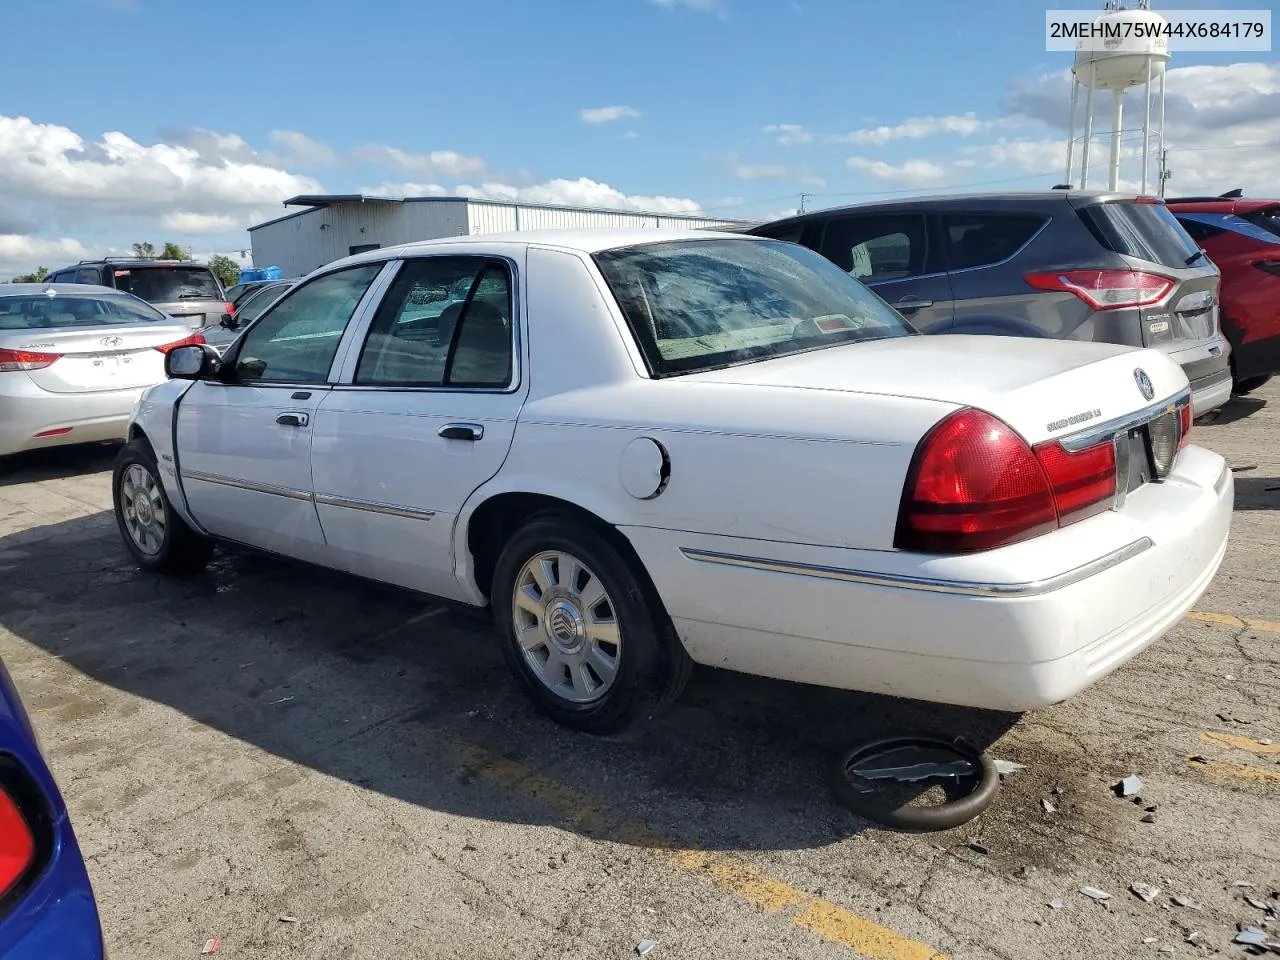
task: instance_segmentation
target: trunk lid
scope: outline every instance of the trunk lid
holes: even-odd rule
[[[978,335],[939,334],[898,338],[845,345],[681,377],[691,382],[726,383],[899,396],[981,408],[1007,422],[1032,444],[1137,412],[1175,396],[1189,385],[1183,370],[1161,351],[1112,344]],[[1138,370],[1145,372],[1153,396],[1144,397]]]
[[[28,375],[37,386],[51,393],[70,394],[133,389],[165,380],[162,352],[155,348],[187,338],[191,331],[177,322],[121,325],[95,324],[87,326],[26,329],[19,332],[0,330],[0,348],[40,354],[56,355],[57,359],[47,366],[27,371]]]

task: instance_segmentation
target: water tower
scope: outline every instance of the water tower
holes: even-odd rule
[[[1145,97],[1145,111],[1142,128],[1142,193],[1147,191],[1152,138],[1156,139],[1158,155],[1162,155],[1164,143],[1165,85],[1166,66],[1169,59],[1168,38],[1162,29],[1168,21],[1150,9],[1150,0],[1139,0],[1138,8],[1128,9],[1122,0],[1107,0],[1102,14],[1094,20],[1093,37],[1077,39],[1069,115],[1066,183],[1076,183],[1073,172],[1077,107],[1080,87],[1086,87],[1084,126],[1079,186],[1083,189],[1088,187],[1095,101],[1095,93],[1112,92],[1108,188],[1115,191],[1119,179],[1120,153],[1123,131],[1124,93],[1130,88],[1142,85]],[[1158,81],[1156,124],[1152,123],[1152,81]]]

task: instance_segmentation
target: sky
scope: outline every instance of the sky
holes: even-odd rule
[[[1064,179],[1071,54],[1045,52],[1045,6],[1025,0],[918,0],[913,4],[847,0],[429,0],[225,0],[214,6],[183,0],[10,0],[5,4],[6,68],[0,91],[0,276],[128,249],[133,241],[176,241],[197,255],[250,249],[246,226],[288,213],[282,202],[298,194],[460,195],[767,219],[807,209],[938,190],[1048,188]],[[1280,196],[1280,53],[1185,53],[1175,53],[1168,76],[1166,137],[1170,152],[1170,195],[1244,188],[1247,196]],[[1249,7],[1238,0],[1156,0],[1156,10]],[[1123,184],[1136,190],[1138,171],[1130,135]],[[1053,8],[1098,9],[1102,3],[1056,1]]]

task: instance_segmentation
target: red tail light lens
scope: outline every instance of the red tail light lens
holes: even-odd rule
[[[951,415],[930,431],[918,448],[908,479],[899,518],[895,547],[900,549],[933,553],[959,553],[990,549],[1033,537],[1106,510],[1117,489],[1114,447],[1109,442],[1071,453],[1055,440],[1033,448],[1007,424],[984,411],[968,408]]]
[[[0,896],[9,891],[25,874],[35,858],[35,839],[25,818],[15,802],[6,791],[0,788]]]
[[[1178,448],[1181,449],[1187,445],[1192,427],[1192,407],[1189,400],[1179,411],[1180,425],[1180,435]]]
[[[155,346],[154,349],[164,354],[181,347],[205,344],[206,340],[201,333],[194,333],[186,338],[166,344]]]
[[[228,316],[234,317],[236,310],[234,302],[230,301],[225,301],[225,311]]]
[[[30,371],[48,367],[60,358],[60,354],[15,350],[0,348],[0,372]]]
[[[1157,274],[1126,270],[1080,270],[1049,273],[1028,274],[1023,278],[1032,288],[1043,290],[1072,293],[1096,310],[1105,310],[1149,305],[1158,302],[1173,289],[1175,281]]]

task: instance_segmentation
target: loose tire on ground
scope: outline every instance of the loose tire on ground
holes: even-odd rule
[[[602,531],[565,512],[547,511],[530,518],[505,544],[494,571],[490,602],[508,666],[539,709],[561,725],[602,736],[619,732],[636,721],[649,717],[677,698],[693,667],[644,572]]]
[[[148,441],[138,438],[127,443],[118,454],[113,473],[113,498],[116,521],[126,548],[137,563],[149,570],[162,573],[189,573],[200,569],[209,561],[213,548],[213,542],[192,530],[170,505],[159,479],[160,475],[154,453]]]

